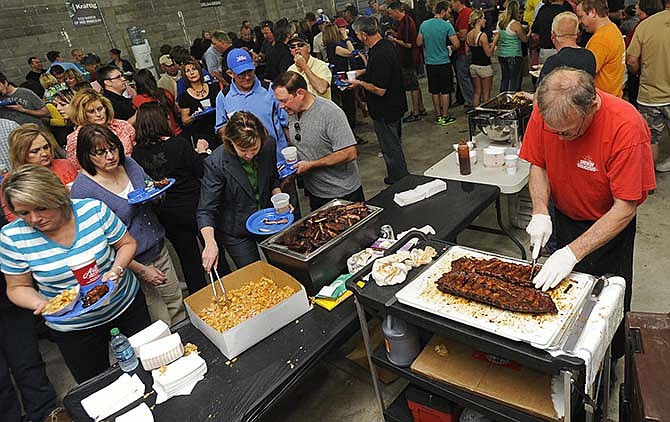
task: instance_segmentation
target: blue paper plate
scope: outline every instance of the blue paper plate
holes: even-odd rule
[[[279,214],[272,208],[266,208],[256,212],[249,217],[246,222],[246,227],[249,232],[259,235],[268,235],[280,232],[281,231],[292,224],[294,220],[294,215],[289,212],[283,214]],[[288,220],[286,223],[280,224],[265,224],[262,220],[278,220],[284,218]]]
[[[297,168],[292,168],[292,167],[295,163],[291,164],[287,164],[285,160],[284,160],[277,162],[277,167],[280,179],[284,179],[296,173],[297,172]]]
[[[128,194],[128,204],[140,204],[146,202],[155,198],[163,193],[175,183],[175,178],[168,178],[169,183],[165,187],[158,189],[154,188],[153,186],[136,189],[132,191]]]
[[[351,85],[351,83],[350,83],[345,80],[341,80],[337,78],[336,78],[334,82],[335,86],[338,87],[347,87]]]
[[[208,108],[207,108],[199,112],[197,112],[192,115],[193,118],[199,118],[207,115],[213,113],[211,112],[215,112],[216,108],[212,107]]]
[[[103,284],[102,277],[99,280],[86,286],[82,286],[80,289],[80,294],[76,301],[76,303],[72,310],[62,315],[57,316],[43,315],[44,319],[51,322],[58,322],[67,320],[81,315],[96,309],[104,305],[114,292],[114,282],[112,279],[105,282],[109,289],[109,291],[96,302],[88,307],[84,309],[82,299],[90,290],[99,285]]]

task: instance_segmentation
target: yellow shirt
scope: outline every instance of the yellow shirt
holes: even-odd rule
[[[535,15],[535,11],[539,4],[540,4],[541,0],[526,0],[525,7],[523,16],[523,20],[530,26],[532,26],[534,19]]]
[[[289,67],[287,71],[293,71],[300,74],[306,80],[308,91],[314,95],[319,96],[328,100],[331,100],[331,90],[330,85],[332,81],[332,74],[327,63],[323,61],[310,56],[308,62],[308,66],[313,73],[320,78],[325,80],[329,84],[326,93],[320,94],[314,89],[306,75],[294,64]]]
[[[586,48],[594,54],[596,61],[596,67],[595,86],[603,91],[621,98],[623,95],[623,87],[625,71],[625,46],[622,35],[616,25],[610,22],[597,30],[588,42]]]

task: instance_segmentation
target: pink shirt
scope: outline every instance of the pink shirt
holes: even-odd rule
[[[133,126],[126,121],[123,120],[113,119],[108,126],[109,129],[118,136],[124,147],[124,152],[126,156],[131,156],[135,142],[135,130]],[[77,139],[79,131],[82,127],[77,127],[72,133],[67,136],[66,157],[74,166],[77,171],[81,169],[78,161],[76,155]]]

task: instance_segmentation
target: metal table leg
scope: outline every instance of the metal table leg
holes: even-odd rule
[[[572,410],[571,401],[572,375],[572,371],[562,370],[561,369],[560,373],[563,379],[564,409],[564,422],[571,422],[571,408]]]
[[[371,343],[368,326],[364,310],[357,297],[354,294],[354,300],[360,324],[369,367],[373,385],[380,413],[381,421],[384,421],[384,404],[380,389],[379,382],[375,366],[371,359],[372,352],[371,347]]]
[[[468,228],[473,230],[496,234],[506,235],[517,246],[521,252],[522,259],[527,260],[527,254],[525,248],[519,240],[515,238],[511,232],[507,229],[502,220],[502,214],[501,209],[500,196],[498,196],[495,201],[496,216],[499,229],[498,229],[476,225],[471,224]]]

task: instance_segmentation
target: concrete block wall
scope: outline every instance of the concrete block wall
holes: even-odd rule
[[[122,56],[134,63],[126,28],[136,25],[146,30],[155,64],[158,66],[159,48],[162,44],[183,45],[187,43],[179,12],[183,17],[183,22],[191,41],[200,36],[201,29],[232,31],[238,32],[242,20],[249,20],[253,25],[264,19],[277,20],[280,16],[301,20],[306,12],[321,8],[331,10],[332,0],[224,0],[222,6],[201,8],[199,0],[97,0],[106,25],[102,24],[75,28],[67,12],[64,0],[0,0],[0,69],[10,80],[18,84],[24,81],[25,74],[30,70],[26,60],[31,56],[40,56],[45,67],[49,65],[45,55],[48,50],[59,50],[67,61],[71,49],[80,48],[86,53],[92,52],[100,56],[103,62],[110,61],[108,50],[114,47],[122,49]]]

